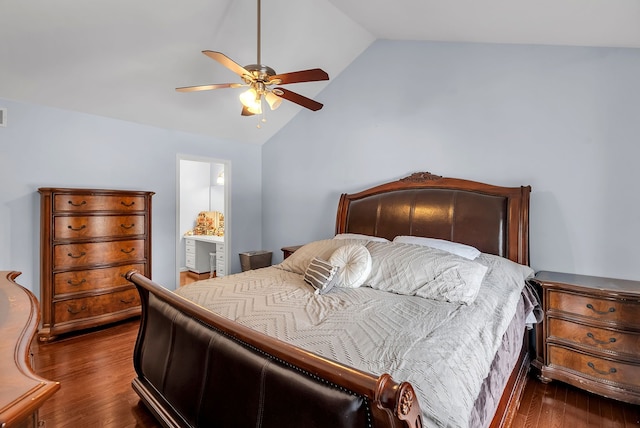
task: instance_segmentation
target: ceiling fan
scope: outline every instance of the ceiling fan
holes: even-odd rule
[[[240,100],[243,106],[241,114],[247,116],[262,114],[262,97],[266,100],[271,110],[275,110],[284,99],[316,112],[322,108],[323,104],[292,91],[278,86],[295,83],[329,80],[328,74],[319,68],[298,71],[281,74],[277,74],[271,67],[261,64],[261,0],[257,0],[257,62],[243,67],[238,64],[225,55],[219,52],[207,50],[202,51],[202,53],[218,62],[240,76],[244,83],[229,83],[182,87],[176,88],[177,92],[189,92],[227,88],[250,87],[240,95]]]

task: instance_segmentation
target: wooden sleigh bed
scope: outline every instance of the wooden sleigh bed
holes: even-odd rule
[[[126,277],[138,287],[142,303],[142,320],[134,354],[134,364],[137,375],[132,384],[134,389],[164,427],[190,426],[333,427],[417,427],[434,425],[426,420],[413,384],[381,373],[372,374],[277,339],[219,315],[164,288],[132,270]],[[529,186],[501,187],[461,179],[445,178],[427,173],[417,173],[408,177],[353,194],[342,194],[337,212],[336,233],[368,235],[390,239],[402,235],[429,237],[470,245],[487,254],[499,256],[522,265],[529,265]],[[528,333],[523,324],[516,327],[517,356],[500,382],[485,380],[484,384],[499,383],[498,399],[476,399],[475,408],[490,407],[481,425],[494,427],[509,426],[517,408],[526,381],[530,358]],[[252,274],[245,273],[225,277],[225,281],[239,280]],[[201,290],[214,289],[217,282],[201,284]]]

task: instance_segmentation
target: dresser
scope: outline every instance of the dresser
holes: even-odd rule
[[[536,274],[535,282],[542,290],[542,297],[545,314],[542,325],[539,329],[538,348],[542,348],[533,364],[539,369],[542,381],[559,380],[600,395],[635,404],[640,404],[640,282],[591,276],[541,271]]]
[[[44,426],[38,415],[38,410],[60,387],[60,383],[45,379],[37,375],[33,370],[31,347],[38,327],[38,302],[33,294],[14,281],[20,272],[0,271],[0,345],[0,427],[35,428]]]
[[[41,202],[41,303],[42,324],[39,334],[40,341],[50,341],[60,334],[98,326],[135,316],[140,314],[140,304],[138,292],[132,284],[126,280],[125,274],[133,268],[146,276],[151,277],[151,199],[153,192],[88,189],[40,188]]]

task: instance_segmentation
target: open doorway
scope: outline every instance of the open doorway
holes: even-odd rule
[[[230,231],[230,224],[228,220],[230,212],[230,161],[220,159],[178,155],[177,163],[176,236],[177,286],[182,284],[181,278],[188,278],[197,280],[215,276],[224,276],[228,270],[228,246]]]

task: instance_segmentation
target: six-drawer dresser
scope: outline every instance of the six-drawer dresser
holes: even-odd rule
[[[49,341],[61,334],[102,325],[135,316],[140,314],[140,302],[137,290],[124,276],[132,268],[147,276],[151,277],[151,198],[154,192],[87,189],[53,188],[40,188],[41,202],[41,292],[40,296],[42,324],[39,333],[40,341]]]
[[[553,272],[541,271],[536,274],[535,281],[543,291],[542,297],[545,314],[538,345],[542,350],[533,364],[540,370],[540,378],[544,381],[556,379],[604,396],[635,404],[640,404],[640,282],[635,281]]]

